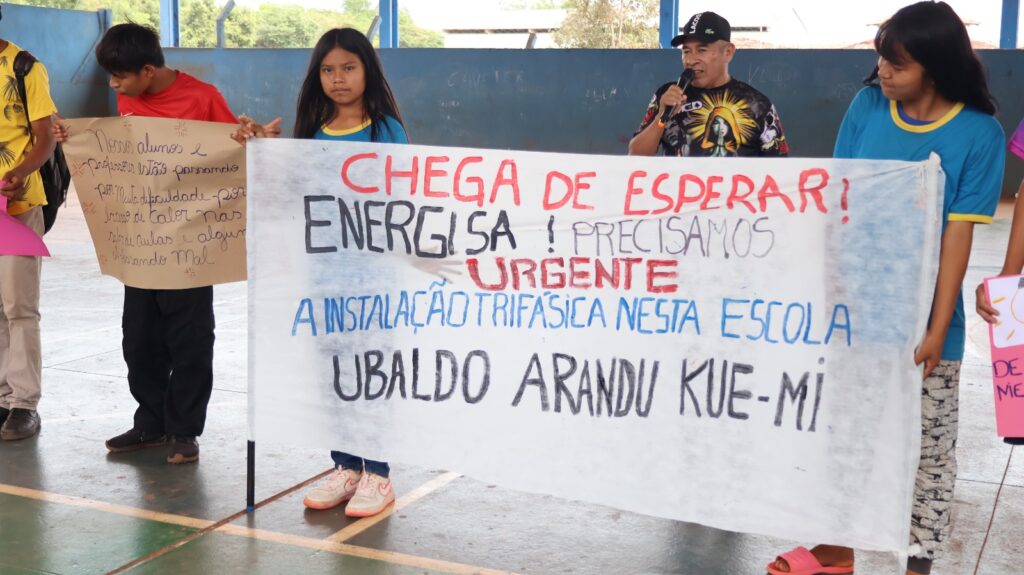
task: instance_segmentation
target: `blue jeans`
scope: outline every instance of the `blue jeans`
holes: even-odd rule
[[[385,478],[389,478],[390,468],[388,463],[370,460],[338,451],[332,451],[331,455],[336,467],[361,471],[365,470],[366,472],[375,474]]]

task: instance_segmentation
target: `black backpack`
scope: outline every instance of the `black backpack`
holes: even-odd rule
[[[53,154],[39,170],[45,190],[47,205],[43,206],[44,233],[49,231],[53,225],[59,208],[65,201],[71,180],[69,169],[60,143],[57,143]],[[28,107],[25,79],[37,59],[27,51],[19,51],[15,58],[13,67],[17,81],[26,119],[30,118]],[[29,120],[29,133],[34,145],[35,137],[31,127],[31,120]]]

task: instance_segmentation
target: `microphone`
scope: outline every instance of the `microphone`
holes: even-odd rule
[[[694,76],[693,70],[687,67],[682,73],[679,78],[676,85],[680,87],[684,92],[690,84]],[[671,116],[674,108],[670,107],[665,110],[658,122],[659,128],[664,128]]]

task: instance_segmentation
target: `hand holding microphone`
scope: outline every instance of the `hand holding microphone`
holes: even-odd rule
[[[674,115],[674,111],[686,101],[685,91],[693,79],[694,74],[692,69],[686,68],[683,72],[675,85],[670,86],[662,96],[659,103],[663,109],[662,114],[658,121],[658,126],[663,129],[666,125],[669,119]]]

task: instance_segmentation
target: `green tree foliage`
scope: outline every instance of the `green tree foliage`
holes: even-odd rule
[[[549,9],[560,9],[569,8],[572,3],[571,0],[501,0],[498,5],[505,10]]]
[[[102,8],[110,8],[113,12],[114,22],[118,23],[130,21],[149,26],[157,27],[159,23],[159,0],[4,0],[11,4],[17,4],[78,10],[95,11]]]
[[[219,7],[215,6],[213,0],[181,0],[179,5],[180,15],[180,46],[185,47],[207,48],[216,46],[216,19],[220,11]]]
[[[262,4],[258,11],[255,45],[259,47],[274,48],[297,47],[307,47],[313,45],[316,39],[315,25],[311,18],[306,17],[306,10],[301,7],[293,5],[280,5]]]
[[[353,22],[361,24],[369,25],[378,12],[378,7],[371,4],[370,0],[345,0],[343,4],[344,8],[343,13],[353,18]]]
[[[225,22],[225,43],[228,48],[269,48],[312,47],[323,32],[335,27],[352,27],[365,33],[377,14],[376,4],[366,0],[344,0],[342,12],[330,10],[308,9],[293,5],[262,4],[257,8],[235,7]],[[102,8],[112,9],[115,24],[129,21],[157,28],[159,24],[159,0],[10,0],[10,3],[93,11]],[[183,47],[216,47],[216,20],[224,5],[224,0],[180,0],[180,42]],[[442,33],[417,26],[407,12],[402,10],[399,19],[401,47],[443,47]]]
[[[79,0],[10,0],[6,3],[42,7],[47,7],[65,9],[78,9]]]
[[[236,6],[225,22],[225,43],[227,47],[255,47],[257,34],[258,22],[258,15],[257,11],[251,9],[238,7]]]
[[[399,47],[444,48],[443,35],[439,32],[419,27],[414,24],[411,17],[406,11],[402,10],[399,17]]]
[[[568,0],[566,7],[568,13],[560,29],[554,33],[554,39],[562,48],[656,48],[658,44],[658,32],[657,19],[659,11],[659,0]]]

